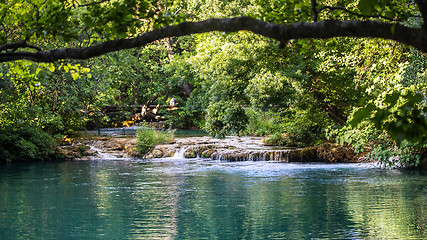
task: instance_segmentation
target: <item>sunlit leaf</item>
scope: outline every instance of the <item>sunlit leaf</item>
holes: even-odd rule
[[[48,65],[48,71],[49,69],[52,73],[53,72],[55,71],[55,67],[52,63],[49,67]]]

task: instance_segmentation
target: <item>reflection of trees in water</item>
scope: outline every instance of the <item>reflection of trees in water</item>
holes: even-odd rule
[[[401,239],[422,238],[427,236],[426,190],[420,184],[420,180],[408,173],[403,177],[397,172],[388,176],[379,176],[374,179],[365,179],[361,181],[348,181],[348,192],[347,196],[348,210],[351,214],[352,221],[360,228],[362,233],[365,235],[383,239]]]
[[[21,167],[3,166],[0,170],[0,239],[19,239],[23,236],[37,238],[41,236],[52,239],[61,236],[68,238],[91,239],[106,235],[111,239],[142,238],[147,239],[170,238],[195,239],[257,239],[352,238],[395,239],[421,239],[426,236],[426,204],[427,190],[423,184],[427,178],[417,172],[396,172],[383,170],[365,169],[307,168],[308,165],[280,164],[238,165],[227,163],[175,159],[171,160],[150,160],[134,162],[124,161],[89,161],[26,165]],[[274,169],[282,166],[302,166],[295,168]]]
[[[142,237],[147,239],[170,238],[176,235],[176,209],[177,189],[175,176],[147,172],[143,169],[137,168],[134,173],[131,165],[124,165],[120,163],[113,168],[99,169],[97,173],[96,185],[98,190],[96,192],[99,202],[99,210],[107,221],[114,221],[106,226],[116,226],[110,229],[112,236],[117,235],[119,239],[124,237],[123,233],[127,233],[129,238],[135,238]],[[117,225],[121,225],[118,229],[123,229],[124,231],[116,232]]]
[[[426,221],[425,206],[423,199],[412,194],[401,190],[406,189],[414,189],[409,180],[397,181],[396,185],[384,183],[384,180],[395,183],[395,177],[376,180],[370,184],[365,184],[351,180],[358,177],[356,172],[353,176],[347,176],[345,172],[334,177],[335,172],[318,173],[314,171],[298,175],[284,176],[279,179],[258,179],[219,172],[211,172],[190,179],[183,185],[184,189],[193,189],[179,199],[178,229],[181,236],[196,236],[196,238],[208,238],[217,237],[238,239],[284,237],[290,239],[295,239],[309,237],[319,238],[338,237],[350,237],[397,239],[425,236],[423,229]]]

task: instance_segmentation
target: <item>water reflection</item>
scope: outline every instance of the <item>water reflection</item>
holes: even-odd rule
[[[0,239],[173,239],[285,239],[328,238],[351,239],[371,238],[394,239],[423,239],[427,237],[427,199],[426,174],[413,171],[404,172],[372,169],[366,165],[348,164],[327,165],[323,164],[290,164],[257,162],[229,163],[196,159],[156,159],[141,161],[99,161],[2,165],[0,171]]]

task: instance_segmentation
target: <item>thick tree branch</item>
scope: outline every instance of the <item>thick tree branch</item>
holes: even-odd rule
[[[317,9],[317,5],[318,5],[316,0],[311,0],[311,10],[313,14],[313,21],[316,22],[318,21],[318,17],[319,11]]]
[[[4,51],[9,52],[14,52],[19,49],[22,48],[30,48],[34,49],[38,51],[42,51],[41,50],[39,47],[28,45],[26,41],[18,41],[20,42],[12,43],[8,43],[0,46],[0,52]]]
[[[423,19],[423,28],[426,29],[427,29],[427,0],[415,0],[415,2],[417,5],[419,9]]]
[[[199,22],[186,22],[173,26],[166,27],[154,30],[141,35],[135,38],[114,40],[85,48],[66,48],[49,51],[27,52],[0,53],[0,62],[12,61],[16,60],[25,59],[37,62],[52,62],[64,59],[87,59],[102,55],[111,52],[127,49],[141,47],[158,40],[168,37],[174,37],[214,31],[233,32],[245,30],[283,42],[293,39],[345,37],[357,37],[380,38],[392,40],[410,45],[422,51],[427,52],[427,35],[424,29],[418,29],[405,27],[398,24],[384,23],[373,21],[327,21],[308,23],[296,23],[288,25],[273,24],[247,17],[236,17],[238,18],[216,19],[211,19]]]

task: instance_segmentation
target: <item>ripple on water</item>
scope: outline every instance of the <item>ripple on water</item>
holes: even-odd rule
[[[372,169],[369,164],[330,164],[255,162],[226,162],[201,159],[169,159],[165,158],[123,161],[85,161],[26,165],[19,171],[14,167],[3,166],[0,170],[0,239],[96,239],[100,238],[121,239],[270,239],[274,238],[301,239],[426,239],[426,207],[427,195],[426,176],[421,173]]]

